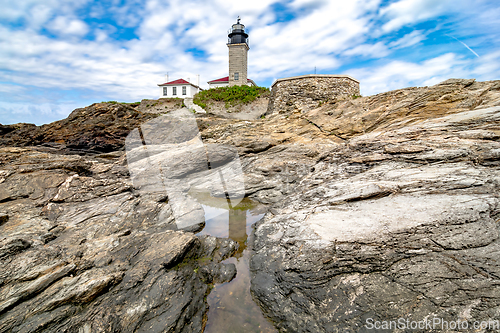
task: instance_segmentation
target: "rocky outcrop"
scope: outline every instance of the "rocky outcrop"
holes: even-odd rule
[[[448,321],[496,319],[500,301],[499,236],[500,81],[449,80],[431,87],[409,88],[368,97],[336,99],[303,113],[296,109],[278,110],[261,119],[226,119],[208,114],[196,115],[204,146],[187,154],[177,154],[182,144],[166,151],[154,142],[168,141],[172,145],[199,138],[197,133],[176,126],[148,137],[148,130],[172,120],[148,112],[147,101],[137,106],[107,103],[76,110],[66,120],[39,127],[27,124],[0,126],[0,273],[0,332],[146,331],[202,332],[207,309],[205,298],[212,284],[230,280],[236,274],[234,265],[220,263],[237,249],[237,242],[208,236],[196,236],[188,229],[180,230],[174,219],[174,203],[166,194],[147,190],[159,182],[142,182],[127,166],[134,163],[142,176],[145,156],[139,145],[126,153],[123,149],[127,136],[135,131],[138,144],[153,140],[146,155],[174,181],[188,172],[189,187],[209,188],[200,175],[208,169],[203,156],[216,165],[235,161],[238,152],[246,195],[268,205],[269,211],[255,228],[252,263],[252,293],[263,310],[282,332],[367,332],[367,320],[417,320],[437,318]],[[222,175],[228,185],[233,180],[230,173]]]
[[[0,332],[72,332],[76,331],[131,332],[141,331],[156,332],[199,332],[203,329],[207,308],[205,298],[212,283],[231,280],[236,274],[234,265],[219,262],[234,253],[238,246],[234,241],[207,236],[199,238],[176,227],[170,207],[164,196],[141,194],[131,183],[123,154],[90,156],[62,155],[53,148],[0,148]]]
[[[495,319],[500,300],[497,296],[500,268],[496,254],[500,246],[498,238],[499,206],[500,96],[499,81],[449,80],[432,87],[412,88],[372,96],[329,103],[305,113],[294,112],[274,113],[259,122],[223,124],[208,127],[202,134],[215,142],[230,142],[237,146],[244,162],[247,191],[257,199],[271,204],[271,210],[255,228],[254,255],[251,262],[253,294],[267,314],[283,332],[369,332],[370,323],[402,319],[405,323],[436,319],[448,322],[467,321],[472,331],[473,323]],[[454,331],[449,327],[439,331]]]
[[[499,304],[500,266],[497,253],[500,249],[499,231],[500,205],[498,190],[500,186],[500,144],[498,135],[500,115],[500,107],[491,107],[435,118],[395,130],[371,133],[351,139],[348,143],[324,152],[311,173],[301,179],[293,194],[289,193],[256,227],[254,248],[256,252],[251,263],[253,273],[252,290],[269,317],[285,332],[365,332],[372,321],[419,321],[436,318],[447,321],[469,321],[470,325],[495,318]]]
[[[473,79],[450,79],[434,86],[402,89],[367,97],[339,100],[326,104],[319,108],[310,112],[307,118],[318,126],[323,131],[337,136],[343,139],[348,139],[355,136],[374,131],[387,131],[393,129],[405,127],[417,122],[463,111],[500,105],[500,81],[477,82]]]
[[[134,107],[137,111],[145,113],[150,113],[161,114],[177,110],[185,106],[183,98],[160,98],[156,100],[154,99],[144,99],[139,102],[129,104]]]
[[[25,146],[44,145],[57,148],[68,153],[100,153],[117,151],[123,148],[125,139],[129,132],[144,122],[155,117],[155,114],[138,111],[132,106],[124,103],[97,103],[87,107],[74,110],[67,118],[47,125],[37,126],[30,124],[3,125],[0,130],[5,134],[0,136],[0,147],[15,146]]]
[[[239,103],[235,105],[231,105],[223,101],[219,101],[211,100],[205,108],[209,115],[229,119],[250,120],[254,120],[258,119],[266,113],[268,108],[269,99],[266,95],[265,97],[257,97],[254,101],[246,103]]]

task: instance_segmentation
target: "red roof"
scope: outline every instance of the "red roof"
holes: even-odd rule
[[[193,84],[183,79],[178,79],[176,80],[161,84],[158,84],[158,86],[176,85],[188,84],[200,89],[202,90],[204,89],[202,89],[196,85]]]
[[[225,82],[229,82],[229,76],[228,76],[226,77],[225,77],[214,80],[208,82],[206,82],[210,84],[211,83],[216,83],[220,82],[221,83]],[[251,79],[247,79],[247,82],[253,82],[251,83],[255,84]]]
[[[189,84],[191,83],[183,79],[178,79],[176,80],[165,83],[159,85],[163,85],[161,86],[165,85],[172,85],[185,84]]]
[[[218,79],[210,81],[207,83],[223,82],[228,82],[229,80],[229,76],[228,76],[226,77],[225,77]]]

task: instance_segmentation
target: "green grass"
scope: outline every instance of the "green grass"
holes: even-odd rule
[[[139,105],[141,102],[125,102],[109,101],[104,101],[100,103],[120,104],[124,104],[128,105],[135,106]]]
[[[269,95],[269,89],[264,87],[244,86],[233,86],[231,87],[224,87],[214,88],[202,91],[194,96],[193,102],[201,107],[205,109],[210,102],[215,101],[224,101],[226,108],[240,104],[247,104],[262,96],[263,97]]]

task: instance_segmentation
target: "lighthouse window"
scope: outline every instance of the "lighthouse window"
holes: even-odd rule
[[[172,95],[177,95],[177,90],[176,92],[177,88],[176,90],[177,87],[172,87]]]
[[[182,89],[182,95],[186,95],[186,86],[183,86]]]
[[[237,72],[235,73],[234,74],[234,80],[237,81],[239,80],[239,73]]]
[[[167,96],[168,93],[167,88],[168,87],[163,87],[163,95],[166,96]]]

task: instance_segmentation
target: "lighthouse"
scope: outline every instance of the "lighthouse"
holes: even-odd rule
[[[240,23],[240,17],[237,18],[237,23],[232,25],[228,35],[228,41],[227,45],[229,50],[229,86],[240,85],[248,85],[247,76],[247,56],[249,48],[248,43],[248,35],[245,30],[245,26]]]
[[[228,41],[227,45],[229,50],[229,76],[213,80],[207,82],[210,88],[215,88],[239,85],[256,86],[255,82],[247,77],[247,56],[249,48],[248,43],[248,35],[243,24],[240,23],[240,17],[238,16],[236,24],[233,24],[228,34]]]

